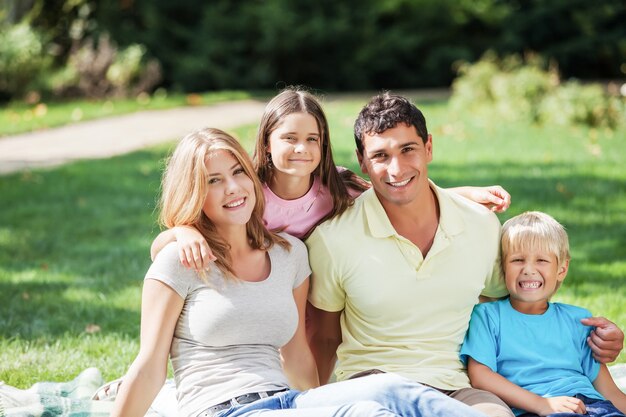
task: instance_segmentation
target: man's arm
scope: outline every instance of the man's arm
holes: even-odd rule
[[[606,364],[616,360],[623,348],[624,342],[624,333],[614,323],[603,317],[589,317],[581,320],[582,324],[594,327],[587,341],[589,346],[592,350],[593,356],[598,362]]]
[[[340,322],[342,311],[336,312],[330,312],[319,309],[307,302],[307,315],[306,326],[308,342],[316,362],[318,370],[319,378],[321,384],[326,384],[330,378],[335,365],[337,348],[342,341]]]
[[[470,357],[468,359],[468,373],[472,387],[492,392],[495,394],[510,406],[543,416],[554,413],[565,412],[584,414],[586,411],[584,403],[578,398],[561,396],[563,397],[544,398],[533,393],[513,383],[502,376],[494,372],[488,367]]]

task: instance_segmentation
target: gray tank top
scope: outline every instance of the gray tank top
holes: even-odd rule
[[[274,390],[288,387],[288,381],[282,370],[278,349],[291,339],[297,327],[298,315],[292,292],[311,274],[305,245],[299,240],[286,234],[282,234],[293,245],[289,251],[275,244],[268,252],[271,264],[271,273],[265,281],[253,282],[226,279],[218,268],[212,268],[204,282],[194,271],[184,268],[179,262],[176,243],[170,243],[161,251],[148,271],[144,279],[155,279],[168,285],[184,299],[184,305],[176,326],[170,352],[176,385],[179,408],[182,416],[194,417],[205,408],[246,393]]]

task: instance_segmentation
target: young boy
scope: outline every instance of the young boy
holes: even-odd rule
[[[472,315],[470,326],[460,353],[463,361],[467,363],[468,373],[473,387],[493,392],[511,406],[516,415],[525,417],[557,415],[561,417],[585,414],[591,416],[623,416],[626,411],[626,396],[615,384],[606,366],[595,361],[586,342],[590,329],[580,323],[580,319],[592,316],[590,312],[582,308],[549,301],[566,276],[570,260],[568,238],[563,226],[550,216],[540,212],[526,212],[507,221],[502,228],[502,265],[509,298],[495,302],[476,305]]]

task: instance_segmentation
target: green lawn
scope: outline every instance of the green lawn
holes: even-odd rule
[[[265,97],[264,93],[257,94],[240,91],[224,91],[187,95],[178,93],[170,94],[160,91],[151,96],[144,95],[134,99],[117,99],[93,101],[89,100],[44,102],[33,105],[29,105],[22,102],[15,102],[0,108],[0,136],[12,135],[37,130],[61,126],[69,123],[129,113],[141,110],[154,110],[171,108],[189,105],[209,105],[217,102],[231,100],[239,100],[259,96]]]
[[[149,244],[158,232],[154,210],[164,155],[172,148],[168,145],[110,159],[76,163],[55,169],[36,171],[0,177],[0,379],[11,385],[25,388],[38,380],[70,380],[85,367],[97,366],[108,380],[122,375],[137,351],[142,278],[149,264]],[[548,212],[564,223],[570,234],[573,257],[568,278],[555,299],[584,306],[617,322],[622,329],[626,328],[626,166],[626,129],[614,133],[576,128],[543,128],[495,121],[451,119],[444,103],[428,103],[422,106],[434,138],[434,159],[429,175],[442,186],[502,184],[513,194],[513,204],[507,213],[500,215],[502,221],[525,210],[536,209]],[[363,101],[338,102],[330,100],[325,106],[330,120],[337,163],[357,169],[353,154],[352,123]],[[247,125],[234,132],[250,150],[256,127]],[[622,354],[619,361],[626,362],[626,355]]]

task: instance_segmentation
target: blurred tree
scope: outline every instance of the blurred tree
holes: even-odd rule
[[[32,9],[35,0],[0,0],[0,23],[9,24],[18,24],[28,11]]]
[[[96,11],[97,20],[122,44],[129,42],[143,43],[162,62],[166,79],[172,86],[190,90],[222,88],[272,88],[276,82],[309,84],[324,88],[347,89],[440,85],[449,83],[454,75],[452,64],[455,60],[476,58],[496,34],[504,6],[489,7],[493,0],[483,0],[479,2],[447,0],[349,0],[338,2],[331,0],[267,0],[213,1],[208,3],[191,0],[183,0],[175,3],[165,0],[127,0],[116,2],[101,2]]]
[[[558,62],[560,71],[566,76],[573,76],[581,78],[602,78],[623,77],[625,71],[620,69],[626,62],[626,3],[622,0],[599,0],[592,2],[580,0],[507,0],[514,11],[503,21],[502,36],[497,48],[499,52],[512,52],[535,51]]]
[[[25,12],[31,23],[50,37],[49,48],[64,62],[77,40],[109,32],[114,42],[121,47],[142,43],[147,47],[147,56],[156,58],[162,63],[165,86],[188,91],[233,88],[274,88],[277,83],[313,85],[325,89],[373,89],[448,85],[455,76],[455,62],[475,61],[489,48],[501,54],[537,51],[557,61],[565,77],[572,76],[602,78],[624,76],[621,69],[626,63],[626,3],[622,0],[598,0],[594,2],[579,0],[420,0],[250,0],[177,0],[24,0],[32,6]],[[19,0],[0,0],[14,9]]]

